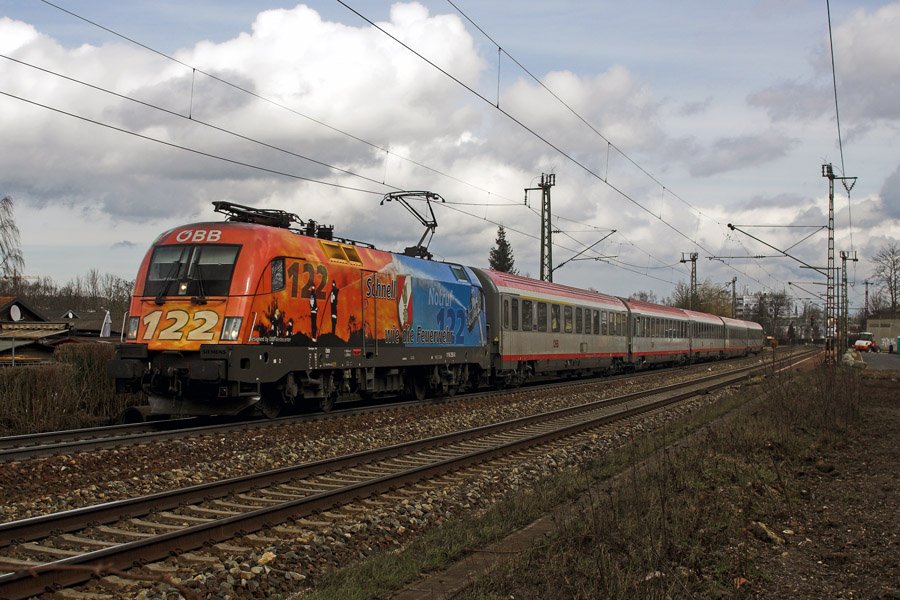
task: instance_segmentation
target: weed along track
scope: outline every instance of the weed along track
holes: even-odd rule
[[[524,417],[300,465],[17,521],[0,525],[0,562],[10,571],[0,577],[0,598],[22,598],[85,581],[95,572],[124,569],[137,562],[159,561],[176,552],[182,556],[170,567],[175,573],[190,572],[199,564],[226,564],[230,555],[254,553],[253,548],[331,535],[349,518],[403,504],[405,499],[422,493],[439,495],[443,488],[459,484],[474,472],[489,473],[535,451],[545,452],[554,444],[583,443],[584,436],[610,424],[667,407],[682,400],[736,383],[766,367],[758,366]],[[428,501],[418,508],[427,512]]]

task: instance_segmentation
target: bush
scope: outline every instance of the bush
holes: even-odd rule
[[[114,346],[103,343],[83,343],[61,345],[55,352],[56,364],[23,366],[0,369],[0,431],[5,435],[12,435],[107,424],[119,416],[125,407],[136,402],[137,396],[115,394],[114,381],[106,374],[106,364],[113,357]]]

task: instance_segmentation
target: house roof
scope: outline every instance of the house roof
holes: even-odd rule
[[[28,305],[16,296],[0,296],[0,323],[5,322],[30,321],[46,321],[47,319],[39,312]],[[15,306],[18,311],[13,311]],[[18,312],[18,318],[14,313]]]

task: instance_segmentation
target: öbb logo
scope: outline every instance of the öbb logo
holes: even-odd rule
[[[191,242],[197,243],[201,242],[216,242],[220,241],[221,235],[221,230],[202,230],[189,230],[180,231],[175,238],[178,243]]]

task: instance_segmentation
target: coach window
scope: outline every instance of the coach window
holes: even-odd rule
[[[551,332],[560,332],[560,306],[557,304],[550,304]]]
[[[508,330],[509,328],[509,300],[504,298],[503,303],[503,329]]]
[[[600,311],[594,310],[592,312],[592,327],[594,335],[600,335],[601,331],[600,330]]]
[[[608,320],[610,314],[606,311],[601,311],[601,335],[609,335]]]
[[[543,302],[539,302],[537,305],[537,324],[539,332],[547,332],[547,303]]]
[[[579,307],[576,307],[575,312],[575,333],[579,334],[583,333],[583,309]]]
[[[274,292],[281,290],[285,287],[285,277],[284,258],[275,258],[271,264],[271,291]]]
[[[516,298],[512,298],[512,303],[511,320],[512,330],[518,330],[519,326],[519,300]]]
[[[533,302],[529,300],[522,300],[522,331],[532,331],[534,318],[533,311]]]
[[[564,333],[573,333],[573,307],[569,306],[563,307],[564,321]]]
[[[592,334],[591,309],[584,309],[584,333],[588,335]]]

